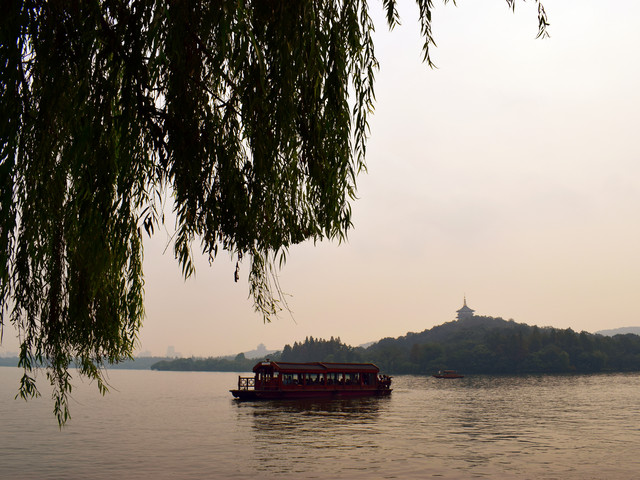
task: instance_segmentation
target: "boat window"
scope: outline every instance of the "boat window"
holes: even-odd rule
[[[286,374],[282,374],[282,381],[283,385],[294,385],[301,384],[302,378],[302,374],[300,374],[300,376],[296,373],[284,373]]]
[[[360,374],[356,372],[356,373],[351,372],[353,373],[346,373],[345,376],[345,384],[349,385],[353,385],[361,383],[360,382]]]
[[[261,382],[269,382],[271,379],[271,372],[267,372],[260,370],[256,373],[255,377],[256,381]]]

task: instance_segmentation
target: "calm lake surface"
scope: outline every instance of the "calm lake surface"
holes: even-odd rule
[[[98,395],[97,386],[77,381],[71,406],[72,419],[61,432],[56,424],[44,376],[40,388],[44,398],[31,401],[14,400],[21,372],[18,368],[0,367],[0,479],[96,479],[317,478],[438,478],[633,479],[640,473],[640,373],[581,376],[475,376],[457,380],[437,380],[429,377],[395,376],[391,398],[373,398],[336,401],[283,401],[244,403],[234,401],[228,391],[237,384],[237,374],[110,370],[111,392],[105,397]]]

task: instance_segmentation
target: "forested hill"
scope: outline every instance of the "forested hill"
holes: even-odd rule
[[[632,334],[609,337],[583,332],[578,333],[570,329],[542,328],[491,317],[479,316],[447,323],[419,333],[411,333],[395,339],[386,338],[371,346],[367,351],[369,358],[375,359],[380,366],[388,371],[398,373],[429,373],[443,368],[460,370],[466,373],[523,373],[633,371],[640,371],[640,337]]]
[[[317,361],[334,362],[371,362],[376,364],[387,374],[429,374],[442,369],[456,369],[468,374],[564,373],[588,373],[604,371],[640,371],[640,336],[632,334],[618,335],[611,337],[565,329],[532,326],[498,318],[477,316],[471,318],[449,322],[418,333],[410,333],[397,338],[385,338],[367,348],[347,346],[338,337],[326,340],[307,337],[304,342],[285,346],[282,352],[269,356],[274,360],[293,362]],[[157,364],[151,368],[166,370],[208,370],[249,371],[255,362],[247,359],[241,353],[235,360],[205,359],[183,359]]]
[[[397,338],[385,338],[365,349],[350,347],[341,343],[339,339],[326,340],[307,338],[304,342],[285,347],[282,355],[286,361],[359,361],[376,363],[385,373],[400,374],[404,373],[429,374],[442,369],[456,369],[468,374],[561,373],[588,373],[604,371],[640,371],[640,336],[629,334],[610,337],[565,329],[533,326],[493,317],[474,316],[470,318],[448,322],[418,333],[412,332]]]
[[[506,331],[519,331],[526,332],[531,331],[532,327],[528,325],[516,323],[512,320],[507,321],[501,318],[482,316],[474,316],[469,318],[447,322],[441,325],[423,331],[418,333],[410,332],[403,336],[395,338],[385,338],[371,345],[369,348],[377,349],[389,346],[396,346],[402,348],[411,348],[414,344],[437,343],[445,343],[462,339],[471,340],[481,340],[487,332],[498,329]]]

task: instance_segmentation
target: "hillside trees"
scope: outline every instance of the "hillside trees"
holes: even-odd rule
[[[172,360],[163,360],[156,362],[149,367],[153,370],[172,371],[213,371],[236,372],[251,371],[257,360],[245,358],[244,354],[240,353],[234,359],[226,358],[216,358],[212,357],[208,358],[180,358]]]
[[[592,373],[604,371],[640,371],[640,337],[632,334],[606,337],[585,332],[577,333],[570,329],[542,328],[502,321],[502,327],[493,320],[485,323],[491,327],[486,329],[477,327],[471,332],[463,320],[446,324],[449,334],[443,338],[438,331],[442,326],[414,335],[425,338],[425,342],[406,346],[406,337],[384,340],[372,346],[367,353],[373,361],[392,373],[411,373],[428,374],[444,368],[457,369],[469,374],[573,373]]]
[[[358,350],[345,344],[338,338],[331,337],[330,340],[318,339],[311,337],[307,337],[304,342],[295,342],[293,346],[286,345],[278,359],[283,362],[304,362],[313,361],[336,362],[356,362],[360,361],[360,354]]]
[[[256,310],[268,320],[281,308],[282,300],[275,273],[286,257],[288,247],[306,240],[343,239],[351,225],[351,200],[355,197],[356,177],[364,168],[369,115],[373,109],[376,60],[368,5],[364,0],[292,1],[214,1],[104,0],[82,1],[7,0],[0,6],[0,323],[8,317],[17,330],[21,341],[20,364],[25,370],[19,393],[25,398],[38,394],[33,371],[43,364],[54,388],[55,412],[61,424],[66,420],[71,360],[105,392],[101,367],[131,356],[143,316],[142,231],[153,234],[169,208],[176,216],[173,250],[185,276],[193,274],[193,242],[212,260],[224,249],[236,260],[236,282],[242,260],[250,262],[248,280]],[[426,63],[430,65],[432,0],[418,0]],[[382,0],[391,29],[399,20],[395,0]],[[544,35],[547,24],[543,6],[538,4],[538,35]],[[512,9],[516,0],[505,0]]]
[[[516,374],[585,373],[640,371],[640,335],[629,334],[610,337],[584,332],[577,333],[570,329],[541,328],[490,317],[475,317],[446,323],[425,331],[396,338],[385,338],[367,348],[347,346],[338,337],[327,340],[311,337],[284,347],[283,351],[269,355],[272,360],[286,362],[354,362],[375,363],[384,373],[429,375],[441,369],[456,369],[468,374]],[[238,353],[235,359],[180,359],[158,363],[154,368],[166,370],[249,371],[255,362]],[[407,343],[407,339],[424,338],[420,343]]]

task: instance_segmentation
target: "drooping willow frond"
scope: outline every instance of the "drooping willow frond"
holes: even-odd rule
[[[186,277],[193,272],[192,245],[197,240],[211,259],[221,250],[251,261],[250,286],[256,308],[267,320],[276,313],[283,298],[274,274],[274,258],[283,258],[288,247],[308,239],[344,238],[351,225],[351,200],[355,197],[356,177],[364,168],[369,117],[373,109],[376,61],[372,37],[373,25],[366,0],[280,1],[222,0],[212,1],[106,0],[81,1],[9,0],[0,9],[0,322],[7,316],[20,333],[20,364],[25,370],[19,394],[26,398],[37,394],[32,372],[44,366],[54,387],[55,411],[61,425],[68,417],[67,396],[71,389],[69,366],[73,363],[104,391],[103,366],[132,356],[143,315],[142,234],[152,234],[163,219],[164,193],[171,192],[176,220],[174,252]],[[432,1],[419,0],[426,62],[430,63]],[[393,0],[383,0],[390,28],[400,20]],[[547,25],[543,7],[539,6],[541,33]]]

